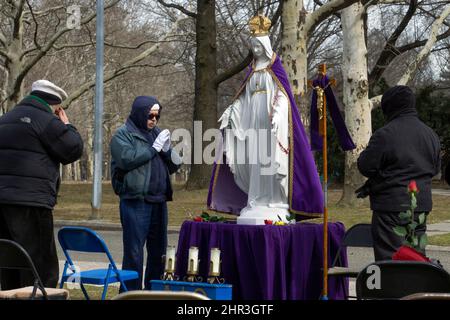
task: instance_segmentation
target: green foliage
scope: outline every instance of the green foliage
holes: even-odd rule
[[[408,220],[410,219],[412,214],[410,209],[409,211],[408,209],[408,211],[400,213],[399,216],[400,219],[403,220]]]
[[[410,210],[408,210],[399,214],[400,221],[406,221],[407,224],[399,226],[395,226],[393,229],[394,233],[401,237],[405,239],[405,244],[411,247],[420,252],[424,252],[428,241],[426,234],[420,236],[416,235],[415,230],[420,226],[426,224],[426,217],[425,213],[421,213],[416,220],[413,213],[417,206],[417,200],[414,192],[409,192],[411,199]]]
[[[398,236],[405,237],[407,236],[407,229],[405,227],[397,226],[393,228],[394,231]]]
[[[291,222],[295,223],[296,219],[295,214],[291,214],[286,218],[288,222]]]
[[[420,119],[423,121],[437,133],[441,140],[441,147],[444,152],[444,157],[443,166],[450,158],[450,125],[449,127],[450,119],[450,96],[444,90],[438,91],[431,85],[418,90],[416,96],[417,97],[416,104]]]
[[[206,212],[203,212],[201,215],[201,219],[202,217],[205,222],[221,222],[225,221],[225,218],[220,216],[213,216]]]
[[[419,249],[420,247],[421,251],[425,251],[425,249],[428,243],[428,238],[426,234],[423,234],[419,239]]]
[[[417,207],[417,199],[414,193],[411,193],[411,209],[413,213],[414,211]]]
[[[418,220],[419,218],[419,223],[420,225],[424,224],[426,220],[426,216],[425,213],[423,213],[419,215]]]

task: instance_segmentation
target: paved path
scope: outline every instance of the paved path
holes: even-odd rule
[[[445,196],[450,196],[450,189],[433,189],[432,192],[433,194]]]

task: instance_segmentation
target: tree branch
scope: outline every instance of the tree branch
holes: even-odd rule
[[[369,102],[371,105],[371,110],[373,110],[381,106],[381,103],[382,95],[378,95],[374,97],[373,96],[370,100],[369,98]]]
[[[243,70],[243,69],[251,63],[253,56],[251,51],[249,51],[249,52],[245,59],[238,64],[218,75],[216,77],[214,80],[216,86],[232,77],[236,74]]]
[[[50,13],[61,9],[65,9],[65,6],[54,6],[56,7],[52,7],[45,10],[39,11],[34,12],[34,15],[37,16],[41,16],[46,15]],[[26,13],[28,13],[27,11]]]
[[[0,44],[4,47],[8,46],[7,45],[7,41],[5,36],[0,30]]]
[[[284,1],[282,0],[278,2],[280,3],[279,4],[277,10],[273,16],[271,20],[272,22],[271,28],[275,25],[276,25],[282,14],[283,7]]]
[[[411,0],[409,6],[408,10],[406,14],[400,23],[391,35],[387,41],[372,70],[369,75],[369,82],[372,90],[382,75],[387,66],[399,53],[395,46],[396,42],[409,23],[418,7],[418,0]]]
[[[417,56],[413,63],[409,66],[405,73],[402,77],[397,83],[397,85],[406,85],[414,76],[419,66],[428,55],[430,52],[434,44],[439,40],[439,36],[437,34],[440,28],[444,24],[444,20],[450,15],[450,6],[448,6],[442,13],[440,17],[433,23],[429,37],[426,41],[424,46]],[[369,99],[373,109],[378,108],[381,104],[382,94]]]
[[[160,41],[159,41],[152,46],[133,58],[129,60],[122,64],[120,68],[107,73],[104,78],[104,83],[106,83],[121,75],[125,74],[128,70],[135,67],[139,67],[138,63],[153,53],[158,50],[161,44],[168,39],[173,36],[178,27],[178,25],[183,19],[178,19],[175,23],[171,30],[165,35],[161,37]],[[95,86],[95,78],[85,83],[79,87],[79,89],[72,93],[66,100],[63,105],[64,108],[68,108],[72,102],[81,97],[84,93],[88,91]]]
[[[410,50],[420,47],[424,46],[427,42],[428,41],[426,38],[425,40],[421,40],[396,48],[396,49],[398,52],[403,53]],[[437,36],[436,41],[439,41],[446,38],[450,36],[450,28],[448,28],[445,32]]]
[[[22,16],[23,10],[23,8],[25,0],[19,0],[18,2],[14,2],[14,6],[16,10],[16,15],[15,13],[13,24],[13,37],[16,38],[18,37],[19,30],[21,29],[21,23],[20,21]]]
[[[197,14],[186,9],[183,6],[171,3],[166,3],[165,1],[161,0],[157,0],[160,4],[167,8],[174,8],[180,11],[186,15],[191,17],[195,19],[197,16]]]
[[[323,2],[322,2],[319,0],[314,0],[314,3],[318,4],[316,5],[322,6],[324,5]],[[340,19],[341,17],[342,16],[338,13],[337,13],[332,14],[336,16],[336,17]]]
[[[59,38],[63,35],[72,30],[66,27],[62,29],[58,32],[41,48],[36,56],[25,64],[16,81],[21,82],[30,69],[51,49]],[[81,21],[81,25],[87,24],[96,17],[96,11]],[[104,7],[105,10],[117,4],[120,0],[114,0]],[[23,52],[22,55],[23,58]]]
[[[307,15],[305,25],[305,29],[308,34],[312,32],[316,26],[329,17],[342,9],[347,7],[359,1],[360,0],[334,0],[328,2],[319,8]]]
[[[443,24],[445,20],[450,14],[450,4],[444,10],[439,18],[433,23],[429,37],[429,38],[424,46],[417,56],[413,63],[409,65],[405,73],[402,77],[398,82],[398,85],[405,85],[410,82],[416,73],[419,66],[426,58],[429,54],[432,48],[438,39],[437,40],[438,35],[437,34],[439,30]]]
[[[36,48],[39,49],[40,49],[40,46],[37,41],[38,27],[38,23],[34,14],[31,6],[29,2],[29,0],[26,0],[26,2],[32,16],[32,18],[35,24],[35,30],[33,38],[33,42],[34,42]]]

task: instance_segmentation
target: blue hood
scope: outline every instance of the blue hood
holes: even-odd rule
[[[132,108],[129,116],[129,120],[131,120],[139,130],[144,131],[148,131],[147,122],[150,109],[154,104],[159,104],[159,101],[155,97],[151,96],[137,96],[132,104]],[[162,110],[161,104],[159,112],[161,115],[161,108]]]

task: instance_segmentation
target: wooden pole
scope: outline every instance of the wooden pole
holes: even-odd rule
[[[328,300],[328,169],[327,138],[327,110],[326,97],[324,92],[323,97],[323,118],[321,119],[323,122],[323,148],[322,152],[323,158],[323,181],[324,203],[323,228],[323,287],[322,300]],[[326,64],[319,65],[319,73],[324,77],[326,74]]]

